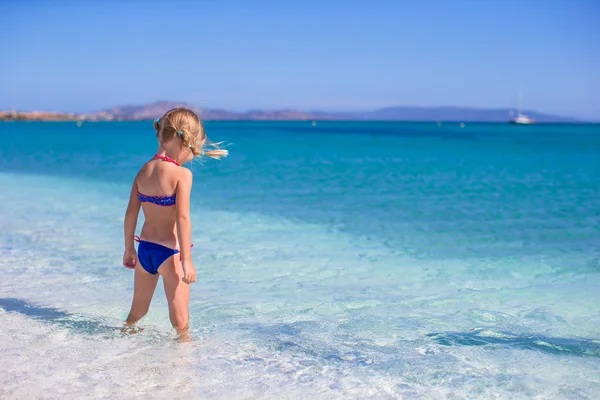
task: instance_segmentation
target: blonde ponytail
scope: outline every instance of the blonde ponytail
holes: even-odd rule
[[[219,159],[223,157],[225,157],[229,154],[227,150],[221,149],[216,149],[214,150],[205,151],[204,154],[204,155],[215,159]]]
[[[203,151],[203,155],[210,157],[214,159],[219,159],[228,156],[229,153],[228,150],[222,149],[219,146],[224,142],[220,142],[218,143],[209,143],[205,144],[205,147],[210,147],[214,148],[211,150],[207,150]]]

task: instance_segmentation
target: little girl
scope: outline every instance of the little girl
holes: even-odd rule
[[[168,302],[171,323],[180,335],[187,332],[189,319],[188,308],[190,293],[190,284],[196,281],[196,274],[191,255],[191,246],[190,193],[192,185],[192,174],[190,170],[181,166],[195,157],[205,155],[217,159],[228,154],[226,150],[216,148],[210,151],[202,151],[206,140],[206,133],[198,116],[190,110],[183,108],[175,108],[165,113],[161,118],[153,121],[159,143],[159,149],[152,159],[143,165],[134,180],[124,221],[125,249],[123,264],[126,268],[135,269],[133,302],[125,324],[129,327],[146,315],[160,275],[163,277],[164,287]],[[140,207],[142,208],[145,220],[139,237],[134,236]],[[134,240],[139,242],[137,254],[134,245]]]

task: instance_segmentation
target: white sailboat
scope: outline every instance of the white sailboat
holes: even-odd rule
[[[536,121],[535,120],[525,115],[521,112],[522,108],[522,89],[519,93],[519,100],[517,116],[509,120],[509,123],[516,124],[532,124]],[[512,113],[511,111],[511,115],[512,117]]]

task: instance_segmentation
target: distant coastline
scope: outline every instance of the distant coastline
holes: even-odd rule
[[[7,111],[0,111],[0,121],[76,121],[81,119],[77,114],[50,112],[33,111],[29,112]]]
[[[180,107],[186,107],[195,111],[205,121],[320,121],[394,121],[417,122],[488,122],[492,123],[507,122],[511,115],[512,109],[486,109],[451,107],[391,107],[368,111],[340,112],[329,112],[319,111],[307,112],[289,109],[283,110],[256,110],[245,112],[235,112],[218,109],[202,109],[187,103],[164,101],[160,101],[144,105],[131,105],[115,107],[97,112],[89,113],[75,113],[32,111],[0,111],[0,121],[126,121],[153,120],[171,108]],[[527,115],[532,116],[538,123],[585,123],[586,121],[532,111],[527,111]]]

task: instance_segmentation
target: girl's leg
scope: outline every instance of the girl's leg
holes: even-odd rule
[[[134,276],[134,296],[130,312],[124,325],[130,326],[145,316],[148,311],[158,280],[158,275],[154,275],[150,274],[142,268],[140,261],[138,258],[136,265]]]
[[[158,271],[163,277],[165,293],[168,301],[170,318],[172,324],[179,334],[183,336],[187,335],[188,325],[189,320],[188,307],[190,296],[190,285],[183,282],[183,272],[181,264],[177,255],[175,257],[171,257],[161,265]]]

